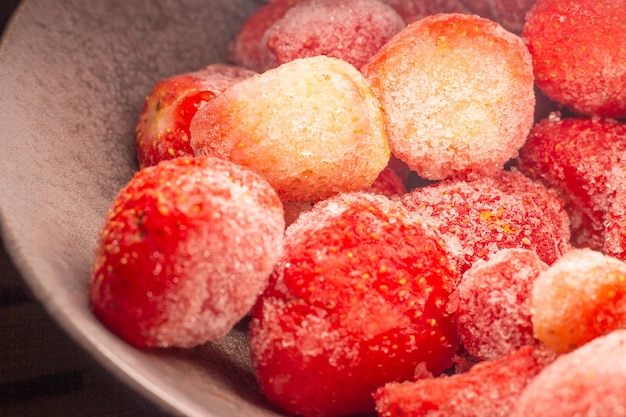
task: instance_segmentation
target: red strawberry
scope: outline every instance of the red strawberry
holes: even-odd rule
[[[289,9],[304,0],[275,0],[262,6],[249,16],[240,27],[233,41],[229,46],[229,59],[236,64],[255,71],[262,72],[265,68],[261,60],[261,41],[268,28],[275,22],[283,17]]]
[[[427,16],[442,13],[469,13],[466,7],[462,5],[460,0],[381,0],[382,2],[387,4],[395,10],[404,20],[408,25]]]
[[[397,383],[388,384],[376,392],[376,407],[381,417],[493,417],[508,416],[515,408],[522,391],[545,367],[554,361],[556,355],[548,350],[526,346],[508,355],[495,360],[478,363],[465,373],[431,379],[424,379],[413,382]]]
[[[617,330],[590,342],[570,353],[561,355],[530,382],[520,397],[514,411],[505,415],[513,417],[621,417],[626,415],[626,361],[626,330]]]
[[[189,125],[198,108],[205,102],[210,100],[234,83],[250,77],[255,73],[246,69],[219,64],[212,64],[201,70],[178,75],[159,81],[146,99],[139,120],[136,130],[136,143],[137,155],[140,167],[155,165],[162,160],[166,160],[181,156],[194,156],[190,143]]]
[[[537,86],[550,98],[581,114],[617,118],[626,117],[626,43],[626,0],[538,0],[527,16],[527,20],[522,33],[533,59]]]
[[[613,179],[615,182],[615,193],[611,199],[605,217],[605,238],[603,246],[603,250],[606,255],[609,255],[626,262],[626,175],[624,175],[623,164],[621,170],[622,175],[616,175]]]
[[[401,16],[391,7],[377,0],[309,0],[300,3],[289,9],[282,18],[273,23],[264,34],[261,44],[261,61],[264,69],[275,68],[281,64],[295,59],[323,55],[342,59],[359,69],[392,37],[403,29],[406,25]]]
[[[108,214],[100,234],[90,291],[90,297],[95,315],[112,331],[133,345],[140,347],[190,347],[224,336],[248,311],[267,284],[269,276],[280,253],[284,228],[282,206],[274,190],[259,176],[227,161],[205,157],[180,157],[140,170],[119,194]]]
[[[481,16],[495,21],[499,23],[506,29],[517,34],[521,33],[525,20],[526,14],[533,6],[536,0],[459,0],[469,9],[471,13],[475,13]]]
[[[519,169],[529,177],[542,183],[558,192],[571,219],[572,237],[573,244],[578,247],[590,247],[600,251],[604,244],[605,214],[613,197],[615,187],[610,177],[624,164],[626,153],[626,124],[614,121],[582,118],[569,118],[561,119],[557,113],[534,126],[525,144],[521,149],[518,164]]]
[[[495,175],[478,177],[468,181],[453,179],[438,182],[425,187],[415,189],[403,196],[401,200],[408,209],[420,215],[440,233],[450,252],[456,260],[460,271],[464,272],[480,259],[486,259],[498,251],[507,248],[521,248],[533,250],[538,254],[541,260],[548,264],[552,263],[570,249],[570,235],[569,220],[562,201],[555,192],[527,178],[518,171],[503,171]]]
[[[458,273],[451,269],[446,252],[433,232],[404,210],[400,203],[369,193],[353,193],[336,196],[315,205],[286,230],[285,255],[272,276],[272,282],[252,312],[250,340],[253,362],[262,392],[274,403],[289,413],[305,416],[337,416],[374,411],[374,403],[372,395],[377,388],[387,382],[412,378],[418,365],[436,375],[451,367],[457,344],[454,320],[445,311],[446,300],[458,281]]]
[[[503,356],[526,345],[530,346],[538,344],[533,334],[533,326],[531,320],[530,295],[533,283],[537,276],[548,267],[532,250],[514,248],[499,251],[485,261],[481,260],[475,262],[470,269],[465,272],[459,285],[451,297],[447,309],[456,315],[459,337],[466,351],[474,357],[481,360],[494,359]]]

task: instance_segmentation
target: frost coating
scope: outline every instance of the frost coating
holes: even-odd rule
[[[456,349],[456,329],[452,317],[445,312],[445,304],[458,279],[436,234],[400,204],[383,196],[362,192],[342,194],[318,203],[287,228],[285,236],[285,254],[272,275],[269,287],[253,308],[250,332],[250,345],[256,375],[263,393],[275,404],[292,414],[311,416],[349,415],[374,411],[372,392],[387,381],[411,379],[417,366],[422,363],[433,375],[438,375],[450,366]]]
[[[520,248],[534,250],[545,263],[551,264],[570,249],[570,236],[569,219],[561,201],[555,192],[538,183],[534,182],[517,171],[503,171],[495,175],[480,177],[470,181],[454,179],[439,182],[429,186],[415,189],[402,197],[402,201],[409,210],[416,212],[439,231],[449,251],[457,260],[460,270],[464,273],[477,259],[486,259],[501,249],[510,248]]]
[[[548,267],[532,250],[516,249],[502,249],[485,261],[479,260],[465,273],[458,287],[451,297],[448,309],[457,315],[460,339],[468,353],[481,360],[489,360],[504,356],[524,346],[536,346],[538,341],[534,338],[530,307],[530,296],[533,283],[537,276]]]
[[[591,249],[573,249],[537,277],[534,284],[531,299],[532,319],[535,336],[546,346],[559,353],[568,352],[590,341],[615,329],[626,328],[626,263]]]
[[[626,33],[625,29],[626,4],[624,0],[601,1],[591,0],[540,0],[529,11],[522,35],[533,57],[537,85],[546,96],[582,115],[610,118],[622,118],[626,116]]]
[[[199,109],[191,123],[191,144],[196,154],[217,156],[247,167],[261,175],[276,189],[284,201],[314,201],[345,191],[356,191],[371,185],[388,163],[390,154],[380,104],[359,72],[351,65],[339,59],[320,56],[295,60],[235,85]]]
[[[383,47],[362,70],[385,109],[386,124],[392,153],[405,162],[423,178],[435,180],[470,174],[491,174],[501,170],[507,161],[516,156],[533,124],[535,100],[533,86],[534,79],[530,54],[519,37],[506,31],[494,22],[474,16],[455,14],[441,14],[423,19],[408,26]]]
[[[192,347],[224,336],[247,314],[258,296],[266,287],[272,270],[281,253],[284,224],[282,206],[274,190],[260,176],[226,161],[204,157],[192,158],[182,157],[140,170],[120,192],[102,227],[90,290],[90,297],[95,315],[110,329],[127,341],[138,347]]]
[[[393,36],[405,27],[405,22],[392,8],[377,0],[310,0],[295,5],[280,19],[267,29],[261,41],[261,56],[264,68],[269,69],[294,59],[322,55],[343,59],[359,69]]]
[[[602,250],[607,219],[611,207],[619,202],[620,196],[617,190],[624,177],[622,168],[626,159],[626,127],[624,123],[608,119],[573,117],[563,118],[556,111],[534,126],[526,142],[520,151],[520,155],[517,166],[525,175],[557,191],[562,199],[571,221],[572,237],[572,244],[577,247],[589,247],[596,250]]]
[[[559,356],[554,362],[546,367],[527,387],[520,397],[516,409],[511,415],[515,417],[541,417],[545,416],[558,417],[585,416],[593,417],[610,416],[624,416],[626,411],[626,397],[624,393],[626,386],[626,330],[616,330],[589,343],[570,353]]]

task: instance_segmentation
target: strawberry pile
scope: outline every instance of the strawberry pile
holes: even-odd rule
[[[116,197],[100,231],[89,294],[94,314],[115,334],[138,348],[194,347],[223,337],[241,320],[248,317],[251,358],[259,389],[278,412],[307,417],[336,417],[377,413],[381,416],[626,416],[624,352],[626,339],[626,0],[594,2],[587,0],[437,0],[274,0],[263,5],[243,23],[229,47],[229,61],[158,81],[139,115],[135,142],[140,169]]]

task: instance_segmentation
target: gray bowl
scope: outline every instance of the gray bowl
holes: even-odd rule
[[[168,412],[191,416],[276,416],[259,393],[251,370],[244,326],[236,329],[223,340],[188,351],[176,350],[145,352],[134,349],[107,331],[90,312],[87,291],[97,232],[114,197],[137,169],[134,151],[134,129],[144,98],[159,79],[225,60],[226,47],[239,25],[259,4],[242,0],[24,0],[6,30],[0,49],[0,143],[3,154],[0,160],[0,229],[7,249],[31,291],[50,315],[74,340],[117,377]]]

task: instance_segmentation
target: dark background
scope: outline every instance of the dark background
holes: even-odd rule
[[[19,2],[18,0],[1,0],[0,5],[0,33],[2,32],[9,18],[14,10],[17,6]]]

